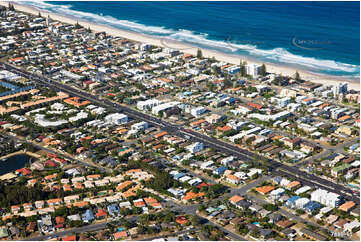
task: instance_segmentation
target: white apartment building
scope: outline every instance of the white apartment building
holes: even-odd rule
[[[300,199],[295,200],[295,207],[298,208],[302,208],[311,200],[307,198],[298,198]]]
[[[138,101],[137,104],[137,108],[140,110],[150,110],[154,107],[159,105],[162,103],[158,100],[154,99],[148,99],[150,100],[142,101]]]
[[[180,104],[181,104],[181,102],[173,101],[175,102],[170,102],[162,104],[159,105],[152,108],[152,112],[154,115],[158,115],[162,112],[174,107]]]
[[[207,111],[206,108],[202,107],[194,107],[196,108],[192,108],[190,113],[195,117],[198,117]]]
[[[316,201],[326,206],[328,206],[334,208],[342,204],[343,202],[343,198],[342,196],[332,192],[329,192],[325,190],[321,189],[318,189],[311,193],[311,199],[312,201]]]
[[[192,144],[186,147],[186,148],[189,152],[193,154],[194,153],[196,153],[202,150],[203,150],[204,146],[203,143],[197,142],[196,142]]]
[[[118,113],[115,113],[107,115],[104,119],[106,122],[106,123],[118,125],[123,124],[128,122],[128,116],[124,114]]]
[[[253,64],[248,64],[244,67],[246,67],[246,74],[255,77],[259,75],[260,75],[262,66],[261,65]]]
[[[346,82],[342,82],[344,83],[339,83],[333,86],[332,91],[333,89],[333,95],[336,96],[337,96],[341,94],[346,93],[348,89],[348,83]]]
[[[135,130],[137,131],[144,130],[148,128],[148,123],[144,121],[138,123],[136,123],[131,126],[131,130]]]

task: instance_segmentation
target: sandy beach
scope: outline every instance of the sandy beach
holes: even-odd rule
[[[81,25],[96,32],[106,32],[111,35],[123,37],[128,39],[151,44],[156,46],[173,48],[189,54],[196,55],[198,47],[185,44],[180,42],[157,38],[150,36],[134,32],[122,30],[103,25],[84,21],[75,17],[63,16],[49,12],[44,11],[40,11],[41,15],[45,17],[50,16],[52,19],[67,23],[74,24],[77,22]],[[267,70],[268,72],[292,76],[297,70],[303,79],[326,85],[333,85],[342,82],[349,82],[349,88],[360,91],[360,83],[356,80],[347,79],[340,77],[312,73],[305,70],[297,69],[291,67],[272,64],[266,62]],[[234,64],[239,64],[241,59],[246,61],[249,63],[254,63],[259,64],[258,62],[242,56],[227,54],[207,49],[202,49],[203,57],[214,57],[218,60]],[[14,2],[15,9],[21,11],[31,13],[37,15],[40,10],[15,3]],[[8,6],[8,2],[1,2],[0,5]]]

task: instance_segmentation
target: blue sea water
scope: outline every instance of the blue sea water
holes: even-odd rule
[[[354,2],[84,2],[80,1],[76,2],[30,2],[21,3],[44,10],[118,28],[180,41],[206,48],[217,50],[227,53],[243,55],[267,63],[290,65],[315,72],[346,77],[359,77],[360,71],[360,2]]]

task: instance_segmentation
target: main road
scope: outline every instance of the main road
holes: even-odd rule
[[[336,192],[344,196],[346,199],[351,200],[358,204],[360,204],[358,197],[352,195],[352,190],[343,186],[300,170],[298,167],[286,165],[271,159],[267,159],[261,156],[236,146],[208,136],[199,133],[189,129],[186,129],[180,126],[172,124],[160,119],[132,109],[123,105],[118,104],[78,89],[58,82],[52,81],[48,78],[32,74],[8,64],[0,62],[7,70],[11,71],[31,80],[35,81],[40,85],[49,87],[56,91],[62,91],[88,100],[100,106],[127,114],[131,118],[142,120],[160,128],[169,133],[177,135],[186,139],[190,139],[201,142],[208,146],[220,151],[236,157],[241,160],[252,162],[260,163],[268,167],[269,171],[273,174],[277,174],[296,179],[305,184],[311,184],[315,186],[332,192]]]

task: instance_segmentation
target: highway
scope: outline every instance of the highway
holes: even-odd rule
[[[257,162],[267,166],[272,175],[279,174],[298,180],[304,184],[312,184],[312,185],[332,192],[336,192],[344,196],[347,200],[351,200],[360,205],[359,197],[353,196],[351,189],[300,170],[298,167],[286,165],[271,159],[267,159],[249,151],[219,140],[182,127],[177,125],[174,125],[158,118],[134,110],[126,106],[111,102],[110,100],[100,98],[84,91],[75,88],[58,82],[52,81],[43,77],[36,76],[7,64],[0,62],[7,70],[11,71],[31,80],[37,81],[41,85],[49,87],[57,91],[62,91],[88,100],[99,106],[101,106],[118,112],[122,112],[132,118],[142,120],[160,128],[168,133],[176,135],[189,140],[190,138],[194,141],[198,141],[203,143],[207,146],[236,157],[241,160],[248,162]]]

